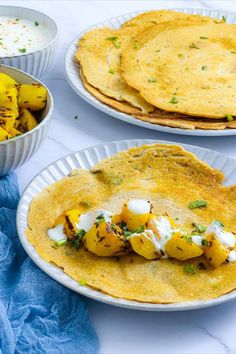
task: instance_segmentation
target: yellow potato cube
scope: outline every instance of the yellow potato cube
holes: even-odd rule
[[[169,256],[181,261],[201,256],[203,253],[203,249],[199,246],[195,244],[189,236],[185,235],[180,231],[178,231],[173,234],[172,238],[168,240],[166,244],[165,249],[168,255]]]
[[[107,222],[103,221],[95,224],[90,229],[85,235],[83,239],[85,249],[93,253],[98,256],[103,257],[108,257],[121,255],[127,253],[129,250],[129,244],[124,235],[122,229],[115,225]]]
[[[9,109],[4,108],[0,108],[0,126],[7,131],[8,131],[12,128],[13,128],[15,121],[16,117],[14,112],[13,112]]]
[[[0,73],[0,83],[4,85],[6,89],[11,88],[17,86],[18,84],[15,80],[8,75],[4,73]]]
[[[131,210],[129,206],[129,202],[123,205],[121,216],[122,219],[126,224],[128,230],[137,230],[138,228],[146,225],[149,219],[150,215],[150,208],[149,206],[149,211],[141,214],[135,213]],[[144,201],[142,202],[146,203],[148,202]],[[132,202],[136,202],[134,201],[132,200]],[[136,201],[139,202],[139,201],[140,200]]]
[[[11,137],[11,135],[6,131],[2,128],[0,126],[0,141],[4,141],[10,139]]]
[[[161,254],[159,250],[155,245],[150,234],[150,230],[148,230],[141,233],[132,235],[127,238],[130,243],[133,250],[138,254],[142,256],[147,259],[155,259],[160,258]]]
[[[76,224],[79,223],[79,217],[81,213],[82,212],[78,209],[70,209],[65,211],[60,215],[59,215],[55,221],[55,226],[62,224],[64,225],[64,231],[67,236],[69,239],[73,239],[76,234],[77,234],[78,230]]]
[[[6,87],[0,80],[0,94],[4,92],[5,90],[6,92]]]
[[[17,89],[15,88],[10,88],[5,91],[1,93],[0,98],[0,108],[7,109],[5,110],[9,110],[13,113],[11,114],[15,114],[15,118],[18,117],[19,114],[17,96]]]
[[[47,99],[47,91],[45,87],[39,84],[31,84],[33,85],[22,84],[19,88],[19,95],[18,100],[20,109],[21,108],[26,108],[32,111],[37,111],[42,109],[45,107]]]
[[[12,137],[16,137],[17,136],[22,135],[22,132],[21,132],[13,127],[14,128],[9,129],[9,132]]]
[[[216,238],[214,234],[209,234],[205,239],[203,250],[204,250],[204,254],[208,261],[213,267],[217,267],[221,265],[222,263],[226,261],[230,252],[230,249],[226,247]]]
[[[20,112],[20,116],[21,126],[24,131],[29,131],[35,128],[38,124],[36,119],[31,112],[27,109],[21,109]]]

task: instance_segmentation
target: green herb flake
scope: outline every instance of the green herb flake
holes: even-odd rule
[[[188,235],[183,235],[182,238],[187,242],[191,244],[192,244],[193,240],[192,242],[192,237]]]
[[[148,81],[150,83],[155,83],[157,80],[154,78],[149,78]]]
[[[173,104],[177,104],[179,102],[176,96],[173,96],[169,102],[169,103]]]
[[[135,49],[139,49],[141,46],[141,44],[136,41],[133,43],[133,48]]]
[[[208,240],[204,239],[203,238],[201,242],[202,246],[208,247],[209,245],[209,244]]]
[[[208,69],[207,65],[203,66],[201,68],[202,71],[206,71]]]
[[[226,19],[227,21],[226,16],[222,16],[222,20],[225,24],[226,23]]]
[[[189,47],[190,48],[196,49],[200,49],[201,48],[197,47],[193,42]]]
[[[197,223],[193,223],[193,225],[199,233],[204,233],[206,231],[206,227],[202,225]]]
[[[58,247],[64,246],[67,242],[67,240],[66,239],[62,239],[62,240],[55,242],[55,246]]]
[[[107,37],[106,40],[109,40],[115,47],[115,48],[119,49],[121,47],[121,43],[117,42],[118,41],[118,37],[114,36],[110,36],[112,37]]]
[[[103,215],[101,214],[96,217],[96,222],[95,222],[97,225],[105,221],[105,219]]]
[[[122,184],[123,180],[119,175],[115,176],[112,176],[111,181],[112,184],[117,186],[121,184]]]
[[[230,51],[231,54],[236,54],[236,51]]]
[[[83,238],[86,232],[84,229],[80,229],[77,234],[76,234],[74,239],[70,241],[69,242],[72,247],[76,248],[76,250],[80,250],[79,249],[81,245],[82,238]]]
[[[16,18],[15,21],[18,22],[19,20],[19,18]]]
[[[184,267],[184,272],[187,273],[192,274],[196,274],[196,267],[192,264],[186,264]]]
[[[114,69],[110,68],[108,72],[110,74],[114,74],[115,73]]]
[[[234,119],[232,115],[228,114],[226,116],[228,122],[232,122]]]
[[[34,23],[35,26],[39,26],[39,24],[36,20]]]
[[[224,227],[224,224],[219,220],[215,220],[215,223],[220,227]]]
[[[159,49],[154,52],[158,53],[160,52],[160,51]]]
[[[134,233],[138,234],[144,232],[145,227],[143,226],[138,227],[136,230],[134,230],[131,232]]]
[[[18,49],[20,53],[26,53],[26,49],[24,48],[20,48],[22,49]]]
[[[202,207],[206,207],[207,206],[207,202],[205,201],[200,200],[196,200],[191,202],[190,202],[188,206],[189,209],[193,209]]]
[[[127,237],[133,234],[133,232],[131,231],[126,231],[125,230],[124,235]]]
[[[86,286],[87,284],[85,280],[79,280],[79,284],[82,286]]]
[[[178,57],[182,59],[184,58],[184,55],[181,53],[180,54],[179,52]]]
[[[207,40],[208,38],[209,37],[201,36],[200,35],[200,39],[202,39]]]

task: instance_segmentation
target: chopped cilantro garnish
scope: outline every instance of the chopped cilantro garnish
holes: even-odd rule
[[[226,19],[227,21],[226,16],[222,16],[222,20],[225,24],[226,23]]]
[[[196,267],[192,264],[186,264],[184,267],[184,271],[187,273],[194,274],[196,273]]]
[[[74,239],[70,241],[70,245],[73,247],[74,247],[78,250],[80,247],[82,238],[83,238],[86,232],[84,229],[80,229],[77,234],[76,234]]]
[[[105,221],[105,219],[103,215],[101,214],[96,217],[96,222],[94,223],[99,224]]]
[[[181,53],[180,54],[179,52],[178,57],[182,59],[184,58],[184,55]]]
[[[106,40],[108,40],[116,47],[114,48],[118,48],[117,49],[121,47],[121,45],[118,41],[117,43],[118,37],[114,36],[110,36],[112,37],[107,37]]]
[[[18,22],[19,20],[19,18],[17,18],[14,20]]]
[[[197,47],[193,42],[189,47],[190,48],[196,49],[200,49],[201,48]]]
[[[223,227],[224,227],[224,225],[221,221],[217,220],[215,220],[215,222],[218,226]]]
[[[139,49],[141,45],[136,41],[133,43],[133,48],[135,49]]]
[[[118,175],[115,175],[111,177],[111,182],[113,185],[117,185],[117,186],[121,184],[123,181],[122,177]]]
[[[160,53],[159,52],[161,51],[159,49],[154,52]]]
[[[203,240],[201,242],[202,246],[208,247],[209,246],[209,242],[205,239],[201,239]]]
[[[60,247],[65,245],[67,242],[67,240],[66,239],[62,239],[62,240],[55,242],[56,247]]]
[[[39,26],[39,23],[36,21],[34,22],[35,26]]]
[[[140,227],[133,231],[133,233],[142,233],[144,230],[145,229],[144,226],[140,226]]]
[[[169,102],[169,103],[173,104],[177,104],[179,102],[176,96],[173,96]]]
[[[82,286],[86,286],[86,284],[87,284],[85,280],[79,280],[79,284]]]
[[[18,49],[20,51],[18,52],[25,53],[26,51],[26,49],[24,48]]]
[[[193,209],[202,207],[206,207],[207,206],[207,202],[205,201],[200,200],[196,200],[191,202],[190,202],[188,206],[189,209]]]
[[[200,36],[200,39],[208,39],[208,37],[202,36]]]
[[[114,69],[110,68],[108,72],[108,73],[113,74],[115,73]]]
[[[193,241],[192,242],[192,237],[188,235],[183,235],[182,238],[187,242],[191,244]]]
[[[226,117],[228,122],[230,122],[234,120],[233,116],[229,114],[227,114]]]
[[[148,81],[150,83],[155,83],[156,81],[156,79],[154,78],[149,78]]]
[[[127,238],[129,236],[132,235],[133,232],[131,231],[125,231],[124,234]]]
[[[206,71],[208,67],[205,65],[206,66],[202,66],[201,69],[202,71]]]
[[[193,223],[193,225],[196,229],[198,232],[202,233],[206,231],[206,227],[202,225],[197,223]]]

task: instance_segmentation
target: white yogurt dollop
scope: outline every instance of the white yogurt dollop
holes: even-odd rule
[[[206,231],[206,235],[208,235],[212,233],[216,236],[219,241],[220,242],[227,247],[234,247],[236,239],[235,238],[233,234],[229,232],[225,232],[223,229],[223,227],[221,227],[217,221],[213,221],[209,226]]]
[[[66,240],[67,238],[67,237],[64,232],[64,226],[61,224],[60,224],[55,227],[48,230],[48,235],[50,239],[56,242],[63,241],[61,240]]]
[[[48,42],[50,37],[49,32],[45,25],[36,21],[26,19],[7,16],[0,16],[0,57],[24,55],[30,53],[37,51],[44,47]]]
[[[127,207],[130,212],[136,215],[140,215],[149,213],[150,211],[151,206],[149,202],[141,199],[131,199],[133,200],[129,200],[127,204]]]

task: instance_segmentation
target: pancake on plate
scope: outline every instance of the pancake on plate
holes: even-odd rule
[[[186,129],[208,129],[219,130],[236,127],[234,120],[235,110],[234,64],[235,44],[234,25],[227,25],[224,20],[216,20],[208,17],[183,13],[169,10],[161,10],[148,12],[138,15],[121,25],[120,29],[104,28],[98,28],[90,30],[80,39],[74,60],[80,65],[79,69],[82,82],[87,90],[94,96],[102,102],[121,112],[128,114],[142,121]]]
[[[212,299],[232,291],[236,288],[235,216],[236,186],[223,186],[224,176],[220,171],[213,169],[179,146],[157,144],[137,147],[124,151],[98,163],[90,170],[79,170],[48,187],[33,200],[30,209],[28,219],[27,237],[38,253],[45,261],[53,263],[64,270],[64,272],[81,284],[89,286],[115,297],[151,303],[171,303],[187,301]]]

